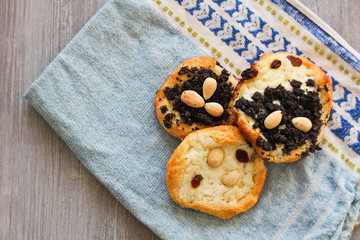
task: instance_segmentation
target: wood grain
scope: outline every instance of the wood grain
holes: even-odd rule
[[[0,239],[159,239],[156,235],[129,213],[80,163],[66,145],[47,124],[42,118],[21,96],[29,86],[93,15],[100,8],[105,4],[106,0],[0,0],[0,166]],[[328,23],[356,49],[360,52],[360,41],[359,16],[360,2],[356,0],[302,0],[302,2]],[[352,239],[360,239],[360,231],[356,230]]]

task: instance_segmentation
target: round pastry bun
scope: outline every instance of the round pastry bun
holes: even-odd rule
[[[161,125],[172,135],[179,138],[183,138],[188,134],[196,130],[214,126],[227,124],[230,125],[236,125],[237,120],[236,115],[233,111],[233,92],[239,81],[235,76],[217,64],[216,59],[209,57],[198,57],[193,59],[187,60],[180,64],[167,79],[163,85],[158,91],[155,98],[154,103],[157,117]],[[195,89],[199,96],[198,97],[206,103],[214,102],[221,103],[224,113],[219,117],[215,117],[209,114],[204,107],[196,108],[186,105],[181,99],[181,94],[186,90],[193,90]],[[215,93],[208,99],[204,99],[203,89],[198,87],[210,76],[217,81],[217,87]],[[222,92],[225,88],[226,94]],[[198,119],[205,119],[203,122]],[[170,98],[167,97],[166,92]],[[196,90],[194,86],[197,86]]]
[[[258,154],[266,161],[280,163],[295,161],[317,149],[326,123],[330,115],[332,104],[332,87],[330,79],[321,69],[306,58],[285,52],[278,52],[263,56],[248,69],[242,72],[242,78],[234,93],[234,110],[238,116],[238,127],[247,140],[251,142]],[[265,117],[276,111],[281,111],[281,114],[275,112],[267,121]],[[280,116],[281,122],[277,125]]]
[[[263,161],[240,133],[239,129],[235,126],[225,125],[212,127],[196,131],[187,135],[173,153],[166,167],[166,183],[169,194],[176,203],[185,208],[190,208],[204,212],[218,217],[224,219],[230,218],[253,207],[257,201],[265,180],[267,170]]]

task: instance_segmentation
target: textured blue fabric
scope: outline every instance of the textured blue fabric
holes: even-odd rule
[[[169,74],[184,60],[207,54],[168,23],[146,1],[128,0],[118,0],[107,3],[89,22],[34,83],[25,94],[26,98],[66,143],[91,173],[112,192],[115,197],[141,221],[162,238],[167,239],[345,239],[349,237],[359,210],[360,191],[357,185],[358,179],[343,168],[339,163],[324,152],[320,151],[302,160],[289,164],[267,164],[268,170],[267,178],[258,202],[254,208],[229,220],[222,220],[206,214],[188,209],[183,209],[173,202],[167,193],[165,182],[165,165],[180,141],[169,135],[158,123],[153,106],[155,94]]]

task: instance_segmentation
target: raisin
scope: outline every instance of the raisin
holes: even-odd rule
[[[195,175],[191,181],[191,184],[193,188],[197,188],[200,184],[200,183],[203,179],[204,178],[200,175]]]
[[[298,67],[302,65],[302,60],[300,58],[292,56],[293,55],[290,55],[286,57],[290,60],[291,64],[295,67]]]
[[[279,60],[274,60],[271,64],[271,68],[276,69],[280,67],[281,65],[281,61]]]
[[[241,74],[242,80],[246,80],[256,77],[258,75],[258,71],[256,69],[252,68],[247,68],[249,69],[245,69]]]
[[[249,158],[247,152],[243,150],[239,149],[237,150],[236,151],[236,157],[239,162],[245,163],[249,162]]]

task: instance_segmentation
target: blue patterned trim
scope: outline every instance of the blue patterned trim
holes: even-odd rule
[[[271,1],[293,18],[316,37],[319,40],[326,46],[329,48],[355,69],[360,72],[360,60],[349,51],[340,44],[337,41],[321,28],[317,25],[305,15],[285,0],[273,0]]]
[[[234,52],[245,59],[251,64],[258,60],[258,56],[265,52],[257,46],[248,38],[244,35],[235,27],[229,24],[227,20],[225,19],[219,14],[213,8],[208,5],[202,0],[192,0],[188,1],[184,0],[177,0],[178,3],[201,23],[205,26],[218,37],[227,45],[233,48]],[[252,53],[247,55],[246,52]]]
[[[333,108],[329,121],[328,126],[332,132],[359,155],[360,155],[360,142],[359,144],[360,137],[360,133],[353,124],[352,124],[342,116],[338,114],[336,110]],[[360,116],[360,101],[357,96],[356,96],[332,77],[331,77],[333,89],[333,103],[337,104],[336,108],[342,109],[349,114],[354,121],[358,123]]]
[[[351,115],[352,119],[358,122],[360,117],[360,101],[358,97],[355,97],[355,107],[351,109],[345,111],[347,112]]]
[[[344,111],[348,113],[355,122],[359,123],[360,115],[360,101],[358,97],[342,85],[332,77],[331,76],[333,91],[333,102],[337,104],[340,108],[344,109]]]
[[[265,21],[244,5],[241,1],[235,0],[235,4],[234,8],[230,9],[224,9],[221,4],[228,2],[225,0],[213,0],[218,6],[223,8],[229,15],[230,17],[234,18],[236,22],[240,23],[243,27],[247,29],[249,33],[255,37],[255,38],[259,38],[260,42],[268,48],[271,43],[279,42],[283,41],[282,47],[277,49],[273,49],[275,52],[282,51],[292,52],[293,54],[300,55],[304,53],[296,47],[291,45],[290,41],[283,37]],[[238,13],[241,19],[237,18],[233,13]],[[262,34],[262,39],[258,36]]]
[[[332,109],[332,110],[328,124],[327,124],[331,131],[332,132],[338,137],[349,147],[356,153],[360,156],[360,131],[355,128],[351,123],[342,116],[334,109]]]

